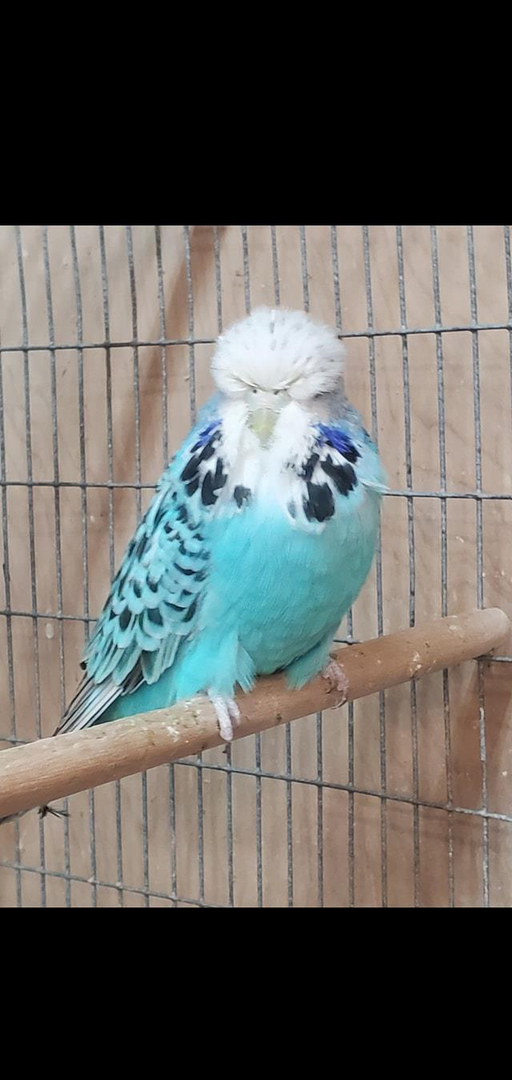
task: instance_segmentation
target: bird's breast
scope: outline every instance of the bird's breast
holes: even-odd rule
[[[337,626],[359,592],[370,568],[375,546],[378,513],[368,505],[354,505],[350,513],[336,514],[316,532],[298,527],[297,522],[284,511],[280,501],[270,496],[270,489],[261,491],[242,513],[224,522],[217,521],[212,538],[212,557],[209,596],[204,618],[210,623],[236,628],[239,639],[251,656],[260,672],[275,670],[309,649],[332,628]]]

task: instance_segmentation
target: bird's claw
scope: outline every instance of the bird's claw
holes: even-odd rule
[[[241,718],[240,710],[234,699],[221,697],[222,696],[209,693],[210,700],[216,712],[220,734],[224,742],[231,743],[234,737],[234,729],[238,724]]]
[[[343,699],[333,708],[340,708],[347,702],[348,698],[349,684],[342,667],[335,660],[331,658],[321,673],[323,678],[329,683],[328,693],[336,690],[343,694]]]

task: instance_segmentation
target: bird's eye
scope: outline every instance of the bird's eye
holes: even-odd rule
[[[276,396],[278,395],[280,391],[279,390],[275,390],[274,393],[275,397]]]
[[[256,394],[257,393],[257,389],[255,388],[254,387],[252,391],[254,393],[252,394]]]

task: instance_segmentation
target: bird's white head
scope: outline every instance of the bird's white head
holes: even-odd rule
[[[293,403],[321,418],[324,411],[323,402],[327,395],[343,391],[343,367],[344,349],[335,330],[314,320],[304,312],[279,309],[259,308],[244,320],[235,324],[219,338],[212,363],[213,376],[219,389],[230,399],[246,405],[249,425],[264,445],[270,439],[279,415]]]

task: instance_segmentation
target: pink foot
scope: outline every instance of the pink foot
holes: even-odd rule
[[[347,702],[348,698],[349,684],[342,667],[336,661],[331,658],[321,673],[323,678],[329,683],[329,688],[328,692],[337,691],[343,693],[343,699],[334,707],[339,708]]]

